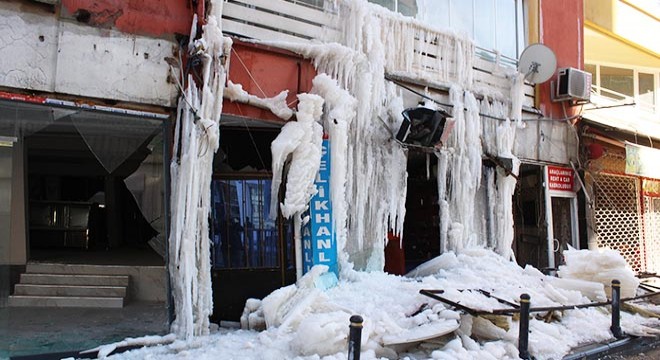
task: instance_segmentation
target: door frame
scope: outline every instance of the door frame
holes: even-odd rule
[[[544,165],[543,168],[544,190],[545,214],[547,227],[546,231],[547,237],[547,247],[548,267],[555,268],[554,239],[554,232],[552,214],[552,198],[554,197],[570,199],[571,217],[571,244],[574,248],[579,249],[579,233],[578,210],[578,205],[577,192],[572,191],[566,191],[550,190],[549,185],[550,181],[549,176],[548,165]]]

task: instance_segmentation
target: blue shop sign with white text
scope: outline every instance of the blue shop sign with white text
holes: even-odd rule
[[[337,256],[337,248],[333,230],[332,217],[332,209],[330,197],[330,143],[328,139],[324,139],[322,146],[322,154],[319,172],[315,181],[317,192],[311,199],[308,213],[310,218],[308,223],[302,229],[303,253],[303,272],[307,272],[315,265],[325,265],[329,266],[329,272],[334,272],[338,277]]]

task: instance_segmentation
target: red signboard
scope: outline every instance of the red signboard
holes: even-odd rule
[[[572,169],[568,168],[552,166],[547,166],[548,176],[548,189],[550,190],[567,191],[572,192],[574,188],[574,174]]]

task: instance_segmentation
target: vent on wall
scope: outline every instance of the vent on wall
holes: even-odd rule
[[[591,73],[568,67],[570,68],[559,68],[557,74],[557,83],[554,101],[566,101],[568,100],[582,102],[588,102],[590,98],[592,79]]]

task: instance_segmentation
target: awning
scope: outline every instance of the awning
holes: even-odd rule
[[[614,130],[625,132],[634,135],[649,137],[660,140],[660,115],[638,109],[632,105],[625,105],[631,103],[628,101],[620,101],[614,100],[592,93],[591,96],[591,103],[584,106],[582,116],[584,120],[605,126]]]

